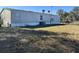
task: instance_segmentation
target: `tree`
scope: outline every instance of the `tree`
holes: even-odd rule
[[[69,13],[66,18],[66,24],[68,22],[69,23],[74,22],[76,18],[76,16],[74,12],[69,12]]]
[[[79,14],[79,7],[74,7],[72,11],[77,15]]]
[[[66,17],[70,14],[68,12],[64,12],[64,17]]]
[[[79,21],[79,7],[75,7],[71,10],[73,11],[67,12],[66,12],[62,9],[58,10],[57,13],[60,17],[61,22],[65,23],[66,22],[70,23],[74,21]]]
[[[61,22],[64,23],[66,14],[64,10],[62,9],[61,9],[57,11],[57,13],[60,17]]]
[[[58,15],[61,16],[64,14],[64,10],[63,9],[59,9],[57,12]]]
[[[75,19],[75,20],[79,21],[79,7],[74,7],[72,11],[74,13]]]

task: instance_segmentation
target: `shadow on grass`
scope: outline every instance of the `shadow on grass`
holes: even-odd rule
[[[72,52],[76,52],[76,53],[79,52],[79,40],[74,40],[74,39],[71,39],[67,37],[67,35],[71,35],[67,33],[55,33],[55,32],[47,32],[47,31],[34,31],[34,30],[17,30],[16,32],[15,30],[11,30],[11,29],[10,30],[11,30],[11,33],[10,33],[10,31],[9,32],[7,32],[7,34],[11,34],[14,33],[16,35],[17,32],[19,35],[15,37],[12,36],[11,37],[3,36],[6,35],[6,33],[5,34],[6,30],[5,30],[5,32],[2,33],[5,33],[2,37],[0,33],[0,53],[72,53]],[[8,30],[8,29],[7,30]]]
[[[25,27],[22,26],[21,28],[31,28],[29,29],[41,28],[47,27],[56,26],[67,25],[65,24],[53,24],[49,25],[43,25],[31,26],[23,26]]]

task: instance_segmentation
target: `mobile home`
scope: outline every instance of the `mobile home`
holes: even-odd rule
[[[60,17],[56,15],[53,15],[49,13],[36,12],[30,11],[20,10],[8,8],[3,8],[0,15],[1,15],[1,19],[3,20],[3,25],[1,26],[6,27],[12,26],[10,27],[23,26],[34,26],[39,25],[52,24],[60,24]]]

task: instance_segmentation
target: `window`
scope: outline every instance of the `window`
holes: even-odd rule
[[[53,21],[53,18],[51,18],[51,21]]]
[[[41,14],[40,16],[40,20],[43,20],[43,16]]]
[[[53,18],[50,19],[50,24],[52,24],[53,20]]]

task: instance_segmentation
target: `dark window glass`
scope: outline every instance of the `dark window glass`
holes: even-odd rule
[[[41,14],[40,19],[41,20],[43,20],[43,16]]]

